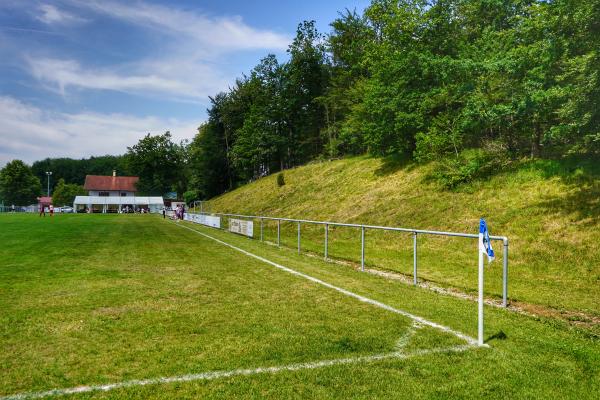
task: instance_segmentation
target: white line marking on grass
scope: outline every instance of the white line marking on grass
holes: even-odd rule
[[[477,340],[467,335],[446,326],[436,323],[402,310],[390,306],[381,302],[366,297],[326,282],[322,280],[284,266],[230,244],[214,237],[184,225],[176,225],[189,230],[219,243],[237,251],[287,272],[304,278],[321,285],[337,291],[348,296],[397,314],[402,315],[420,323],[454,335],[472,345],[477,345]],[[483,345],[487,347],[488,345]]]
[[[0,397],[0,400],[21,400],[36,399],[53,396],[58,396],[93,392],[100,391],[105,392],[117,389],[162,384],[188,382],[226,378],[238,376],[247,376],[266,373],[275,373],[287,371],[294,371],[307,370],[340,365],[375,362],[390,359],[407,359],[413,357],[438,353],[456,353],[465,351],[474,347],[473,345],[463,345],[446,348],[417,350],[411,353],[404,353],[396,351],[391,353],[336,359],[269,367],[262,367],[251,369],[239,369],[227,371],[216,371],[178,376],[126,381],[101,385],[91,385],[37,392],[23,393]]]
[[[422,329],[423,325],[416,321],[413,321],[412,325],[411,326],[404,335],[399,338],[396,342],[395,347],[394,347],[396,351],[400,351],[404,349],[409,343],[413,336],[416,334],[417,330]]]

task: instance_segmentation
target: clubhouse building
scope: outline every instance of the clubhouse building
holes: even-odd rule
[[[137,184],[140,178],[129,176],[116,176],[116,171],[114,171],[112,176],[87,175],[84,186],[88,192],[88,196],[76,196],[73,206],[76,212],[105,213],[116,213],[141,211],[150,212],[159,212],[164,207],[164,202],[162,197],[143,196],[137,196]]]

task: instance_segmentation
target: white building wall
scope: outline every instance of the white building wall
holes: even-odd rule
[[[121,197],[121,193],[125,193],[127,195],[122,197],[131,197],[135,195],[135,192],[125,191],[108,191],[110,197]],[[105,191],[101,191],[93,190],[88,192],[89,196],[99,196],[99,193]]]

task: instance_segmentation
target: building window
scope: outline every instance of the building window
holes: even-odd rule
[[[126,197],[127,196],[127,192],[122,192],[120,193],[121,197]]]
[[[105,191],[100,191],[98,195],[102,197],[109,197],[109,192]]]

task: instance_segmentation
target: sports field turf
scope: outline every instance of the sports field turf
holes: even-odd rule
[[[476,333],[476,304],[352,270],[224,232],[187,223],[176,224],[152,215],[58,215],[53,218],[9,214],[0,216],[0,399],[24,399],[42,393],[53,399],[64,392],[47,393],[54,389],[80,388],[83,393],[67,394],[72,398],[366,398],[596,398],[600,388],[600,347],[597,335],[556,321],[524,316],[498,309],[486,308],[486,332],[488,348],[475,348],[455,335],[382,308],[244,254],[206,237],[203,233],[285,267],[474,337]]]

